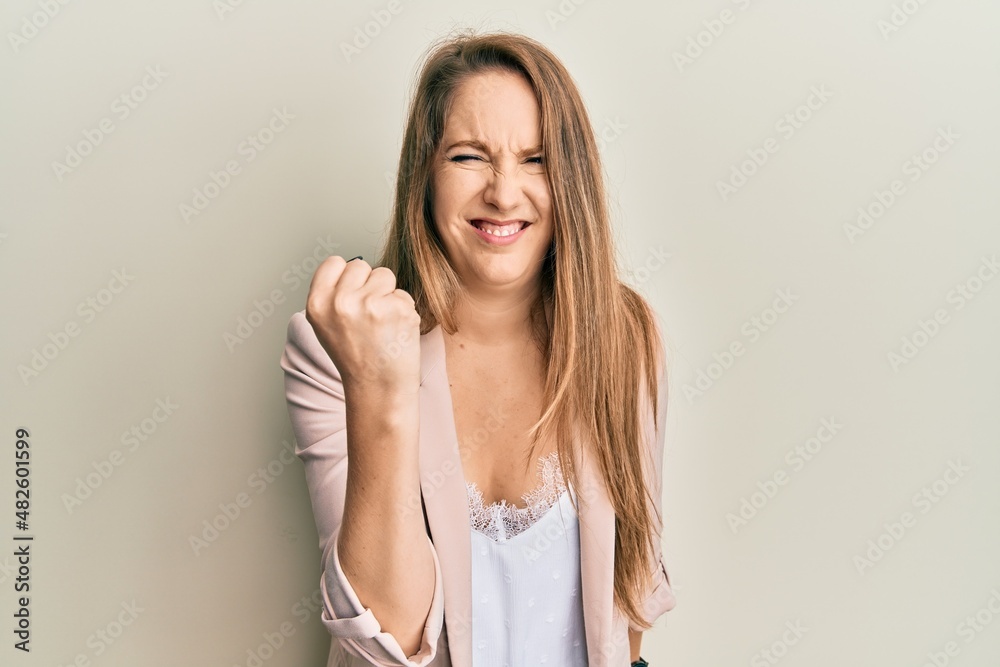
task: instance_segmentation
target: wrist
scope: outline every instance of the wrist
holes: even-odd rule
[[[343,390],[346,408],[350,412],[362,411],[378,417],[382,421],[394,426],[412,424],[412,417],[418,411],[419,401],[419,384],[415,384],[412,388],[390,387],[382,387],[357,383],[344,383]]]

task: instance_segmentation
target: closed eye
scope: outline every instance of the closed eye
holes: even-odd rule
[[[451,161],[456,162],[463,162],[467,160],[483,160],[479,156],[471,155],[457,155],[450,158]]]

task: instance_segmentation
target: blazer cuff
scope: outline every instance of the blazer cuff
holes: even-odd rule
[[[324,582],[320,587],[323,599],[322,622],[332,636],[337,638],[348,652],[375,665],[415,667],[425,667],[435,658],[444,620],[443,607],[444,602],[443,587],[440,565],[433,543],[428,536],[434,567],[435,582],[433,598],[425,624],[418,652],[412,656],[406,656],[393,634],[383,632],[380,624],[370,609],[363,606],[341,567],[338,552],[339,529],[330,537],[324,569]]]
[[[646,621],[652,625],[658,618],[676,606],[676,599],[669,582],[669,578],[662,557],[659,561],[659,567],[653,579],[653,586],[652,590],[643,603],[643,611]],[[629,629],[638,633],[642,629],[637,627],[629,620],[628,625]]]

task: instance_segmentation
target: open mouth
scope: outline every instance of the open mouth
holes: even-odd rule
[[[494,223],[478,219],[470,220],[471,225],[488,234],[499,237],[509,236],[518,232],[531,224],[523,220],[504,225],[498,225]]]

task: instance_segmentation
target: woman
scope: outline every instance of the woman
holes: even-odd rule
[[[436,46],[424,64],[410,109],[401,154],[391,228],[376,269],[358,258],[329,257],[314,273],[305,310],[292,316],[282,360],[290,415],[307,478],[322,549],[323,622],[334,638],[329,665],[602,665],[645,664],[638,655],[642,631],[676,604],[661,556],[661,471],[666,400],[666,361],[655,316],[641,296],[618,280],[598,150],[588,115],[572,79],[554,55],[534,40],[512,34],[463,34]]]

